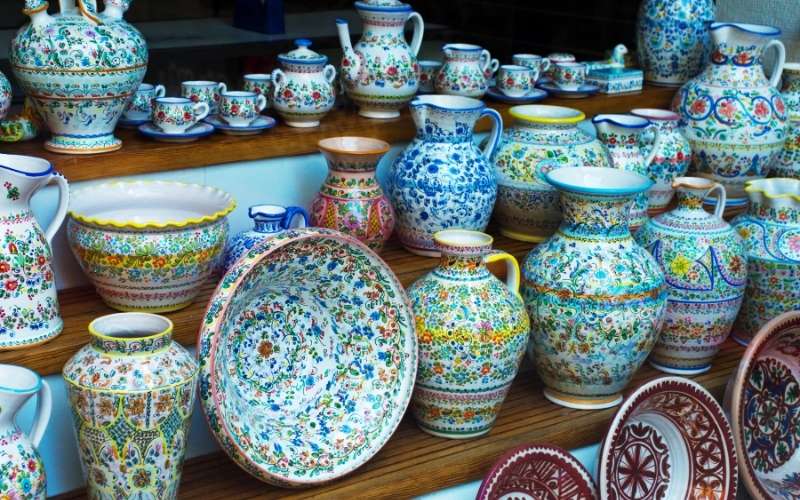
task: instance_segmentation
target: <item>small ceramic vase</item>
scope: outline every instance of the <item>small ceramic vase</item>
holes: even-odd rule
[[[635,239],[651,253],[659,264],[666,278],[668,295],[665,323],[650,359],[652,365],[667,373],[690,375],[700,374],[709,370],[713,359],[728,336],[743,299],[747,274],[747,257],[743,242],[732,226],[722,219],[725,194],[722,186],[707,179],[694,177],[679,177],[672,183],[677,192],[677,207],[648,221],[635,235]],[[714,191],[720,199],[713,216],[703,209],[702,201]]]
[[[397,215],[397,232],[402,245],[411,252],[428,256],[438,256],[439,252],[433,242],[433,234],[443,229],[458,228],[483,231],[488,224],[497,194],[497,183],[489,161],[497,146],[503,119],[495,110],[488,108],[479,100],[458,96],[426,95],[417,97],[410,105],[412,117],[416,126],[416,136],[395,160],[389,174],[388,193]],[[489,116],[493,121],[493,127],[486,145],[481,150],[473,143],[473,127],[482,116]]]
[[[683,135],[680,123],[680,116],[673,112],[668,110],[645,108],[631,109],[631,114],[649,120],[652,126],[658,129],[661,141],[650,165],[649,177],[656,183],[648,192],[648,215],[653,216],[664,212],[672,199],[674,192],[672,185],[675,178],[685,175],[691,162],[691,148],[688,141]],[[643,155],[647,157],[651,154],[653,147],[653,141],[644,140],[641,145]]]
[[[492,59],[488,50],[476,45],[459,43],[447,44],[443,47],[444,63],[437,76],[435,87],[437,93],[463,96],[467,97],[480,98],[485,94],[488,89],[487,74],[491,76],[499,68],[499,63],[496,59]]]
[[[428,94],[435,93],[435,83],[438,73],[442,66],[442,63],[438,61],[428,60],[420,60],[418,64],[420,69],[418,93],[423,94]]]
[[[251,91],[263,95],[267,98],[267,105],[264,110],[269,109],[271,100],[273,95],[273,87],[271,74],[255,74],[247,74],[243,76],[244,83],[242,88],[246,91]]]
[[[43,462],[37,450],[43,437],[51,415],[52,401],[51,391],[46,381],[33,371],[16,365],[0,364],[0,498],[11,500],[44,500],[46,496],[46,477]],[[38,395],[33,427],[27,434],[20,429],[15,421],[19,411],[33,395]]]
[[[283,118],[287,125],[294,127],[316,127],[324,116],[333,108],[335,101],[335,87],[333,83],[336,76],[336,70],[332,65],[327,64],[328,58],[309,49],[311,42],[305,39],[299,39],[295,41],[297,48],[277,57],[282,69],[276,69],[272,72],[273,92],[272,101],[273,109]]]
[[[434,270],[414,283],[408,291],[415,317],[419,346],[419,363],[411,410],[418,424],[424,431],[437,436],[459,439],[473,438],[489,432],[519,368],[528,341],[529,321],[519,290],[519,265],[514,257],[504,252],[492,251],[492,237],[480,232],[452,229],[436,233],[434,238],[441,253],[440,263]],[[485,264],[502,260],[506,262],[507,282],[503,283],[489,272]]]
[[[78,351],[64,366],[63,375],[66,384],[89,496],[93,498],[130,498],[175,499],[177,494],[195,396],[198,366],[192,355],[172,339],[173,322],[161,316],[145,313],[119,313],[100,317],[89,323],[90,343]]]
[[[385,141],[363,137],[337,137],[320,140],[318,146],[328,163],[329,173],[312,204],[311,217],[313,226],[335,229],[354,237],[366,244],[374,251],[379,252],[392,233],[395,223],[395,214],[376,177],[377,164],[390,147]]]
[[[751,200],[747,212],[736,217],[732,223],[744,241],[748,257],[748,275],[744,301],[739,315],[733,327],[733,339],[745,346],[766,322],[784,312],[800,309],[800,210],[800,180],[795,179],[774,178],[749,181],[745,189]]]
[[[786,125],[786,137],[783,148],[771,171],[771,177],[800,178],[800,63],[786,63],[783,72],[783,84],[781,92],[785,103],[788,117]]]
[[[551,170],[565,166],[576,167],[588,165],[610,167],[607,153],[601,142],[577,127],[586,116],[581,112],[572,108],[544,105],[524,105],[510,108],[509,113],[515,120],[505,129],[495,154],[491,157],[498,185],[498,194],[493,217],[498,224],[501,234],[514,239],[533,242],[543,241],[555,232],[561,219],[558,191],[545,181],[545,175]]]
[[[308,214],[303,208],[295,206],[284,207],[279,205],[264,204],[250,207],[248,213],[249,218],[253,220],[253,228],[239,233],[230,239],[226,249],[223,266],[226,271],[246,252],[260,243],[276,236],[293,227],[307,227],[309,220]]]
[[[12,99],[12,89],[9,81],[1,71],[0,74],[0,120],[3,120],[6,116],[11,105]]]
[[[522,293],[531,321],[531,357],[545,386],[545,397],[559,405],[580,409],[596,409],[614,406],[622,401],[622,391],[653,349],[662,326],[667,296],[665,280],[657,261],[631,237],[628,221],[632,203],[652,185],[651,179],[637,173],[612,168],[568,167],[548,172],[546,179],[560,191],[563,220],[557,232],[530,252],[524,262]]]

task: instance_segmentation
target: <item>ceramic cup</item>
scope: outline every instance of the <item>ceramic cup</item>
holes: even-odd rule
[[[181,97],[161,97],[155,99],[153,103],[153,124],[167,134],[181,134],[201,120],[208,116],[210,107],[206,102],[193,102],[189,98]]]
[[[252,91],[227,91],[221,93],[219,108],[219,117],[233,127],[247,127],[259,117],[261,111],[266,107],[267,103],[266,96]]]
[[[532,72],[531,78],[534,84],[538,81],[541,75],[549,70],[551,64],[550,60],[541,56],[533,54],[514,54],[512,57],[512,61],[514,65],[524,66],[530,69]]]
[[[225,83],[221,83],[212,81],[185,81],[181,83],[182,96],[190,99],[194,102],[206,102],[209,106],[209,114],[216,114],[218,111],[218,105],[221,93],[227,91],[227,87]]]
[[[559,52],[555,52],[547,55],[546,59],[548,60],[550,64],[544,71],[545,76],[553,80],[553,73],[555,70],[555,64],[561,62],[575,62],[576,60],[575,56],[571,53]]]
[[[418,63],[420,69],[419,82],[419,86],[418,93],[435,93],[435,79],[442,65],[441,61],[429,60],[420,60]]]
[[[532,77],[532,70],[526,66],[514,65],[500,65],[496,83],[497,88],[504,94],[511,97],[520,97],[528,95],[534,87],[535,81]]]
[[[152,113],[152,100],[159,97],[164,97],[166,88],[162,85],[154,85],[146,83],[142,83],[134,94],[130,102],[126,107],[124,114],[125,118],[131,120],[147,120],[151,119]]]
[[[577,90],[585,83],[586,71],[586,66],[584,63],[570,62],[560,62],[554,64],[553,75],[553,82],[560,88],[564,90]]]
[[[258,93],[267,97],[267,105],[265,109],[270,107],[269,99],[272,94],[273,85],[272,84],[271,74],[263,74],[259,73],[257,74],[248,74],[244,75],[244,90]]]

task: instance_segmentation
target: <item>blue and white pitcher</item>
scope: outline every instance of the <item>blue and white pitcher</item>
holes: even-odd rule
[[[253,229],[241,232],[231,239],[225,253],[223,268],[227,270],[244,253],[262,241],[272,238],[292,227],[307,227],[309,219],[309,215],[303,208],[294,206],[286,207],[275,205],[266,204],[249,207],[248,215],[253,221]]]

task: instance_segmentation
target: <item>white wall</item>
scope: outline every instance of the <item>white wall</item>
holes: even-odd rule
[[[769,25],[779,27],[782,31],[780,38],[787,50],[787,61],[800,62],[800,0],[717,0],[717,9],[716,20],[721,21],[727,21]]]

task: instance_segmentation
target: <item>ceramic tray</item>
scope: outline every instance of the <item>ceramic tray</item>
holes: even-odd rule
[[[243,468],[259,479],[281,486],[305,486],[323,483],[347,474],[366,462],[385,444],[399,423],[409,401],[416,373],[417,347],[411,309],[401,285],[386,264],[365,245],[337,231],[316,228],[290,230],[247,251],[226,274],[211,299],[198,338],[201,373],[201,399],[210,428],[225,451]]]

